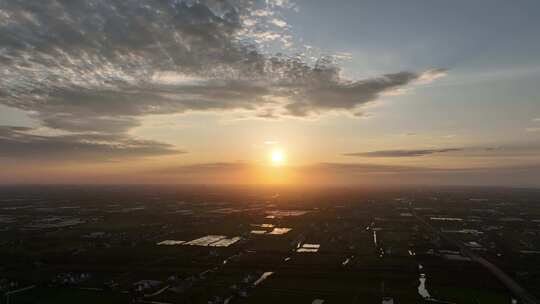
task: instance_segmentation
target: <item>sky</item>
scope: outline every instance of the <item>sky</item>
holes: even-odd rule
[[[540,2],[533,0],[420,1],[226,0],[142,0],[42,1],[0,0],[0,184],[141,183],[404,185],[493,185],[540,188],[540,42],[538,38]]]

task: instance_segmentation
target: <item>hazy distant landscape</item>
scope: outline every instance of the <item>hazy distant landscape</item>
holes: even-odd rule
[[[274,303],[278,301],[285,303],[511,303],[513,298],[525,304],[526,297],[539,297],[540,253],[540,190],[500,188],[390,188],[378,189],[356,188],[300,188],[280,186],[4,186],[0,190],[0,218],[2,225],[0,248],[0,286],[4,302],[15,303]],[[530,293],[517,294],[475,258],[485,258]]]

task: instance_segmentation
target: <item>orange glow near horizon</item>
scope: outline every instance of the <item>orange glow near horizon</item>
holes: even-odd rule
[[[293,173],[290,167],[284,166],[280,164],[276,164],[271,166],[261,166],[256,169],[255,179],[257,183],[266,184],[293,184],[294,182]]]

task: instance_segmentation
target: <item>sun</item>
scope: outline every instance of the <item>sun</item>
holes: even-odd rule
[[[277,166],[282,165],[285,161],[285,155],[283,151],[278,149],[271,151],[270,158],[272,164]]]

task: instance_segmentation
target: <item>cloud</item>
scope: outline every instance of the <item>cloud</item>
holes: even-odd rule
[[[369,185],[465,185],[476,185],[491,186],[495,185],[534,186],[539,187],[540,169],[540,164],[488,167],[439,168],[427,167],[371,164],[359,163],[319,163],[310,165],[285,167],[280,170],[286,170],[285,177],[301,183],[312,185],[316,184]],[[220,163],[205,163],[162,168],[155,168],[141,174],[159,177],[163,180],[184,181],[200,183],[215,183],[222,184],[225,179],[229,183],[236,183],[245,184],[246,176],[250,176],[249,181],[254,184],[268,182],[261,178],[267,170],[256,164],[241,162],[224,162]],[[274,181],[278,183],[285,181],[278,179]]]
[[[293,1],[287,0],[265,0],[267,6],[273,7],[274,6],[281,7],[289,9],[292,9],[296,7],[295,3]]]
[[[294,171],[300,174],[324,173],[341,174],[345,177],[349,174],[360,174],[364,175],[375,174],[386,174],[417,173],[424,173],[447,172],[455,171],[460,172],[475,170],[480,170],[477,168],[462,168],[456,169],[436,168],[412,166],[387,165],[358,163],[340,163],[324,162],[300,166],[289,166],[282,169]],[[152,169],[148,173],[167,175],[171,176],[187,174],[199,174],[203,176],[206,174],[219,174],[225,176],[229,173],[235,173],[241,171],[249,171],[249,170],[265,168],[265,166],[260,164],[245,162],[217,162],[213,163],[201,163],[163,168]]]
[[[438,69],[434,69],[426,71],[419,77],[417,81],[422,84],[428,84],[434,81],[447,75],[448,71],[447,69],[440,68]]]
[[[502,144],[496,147],[490,146],[471,146],[459,148],[427,149],[415,149],[393,150],[383,150],[364,152],[344,153],[343,156],[366,157],[396,158],[405,157],[419,157],[429,155],[442,153],[461,152],[460,156],[483,158],[493,158],[500,157],[504,158],[509,157],[534,158],[540,160],[538,157],[540,152],[540,145],[532,143],[514,143],[510,144]]]
[[[186,178],[192,181],[199,181],[205,183],[223,183],[224,180],[228,183],[244,183],[248,180],[253,183],[265,182],[264,177],[268,175],[268,171],[270,167],[257,163],[241,162],[218,162],[214,163],[202,163],[155,168],[149,170],[142,174],[149,175],[153,175],[161,179],[164,177],[173,179],[177,181]],[[377,176],[410,173],[431,172],[437,169],[400,166],[396,166],[369,164],[333,163],[318,163],[314,164],[301,166],[288,166],[280,169],[280,175],[292,177],[301,177],[297,180],[308,181],[315,179],[331,177],[328,181],[341,183],[351,177],[368,176],[374,175]]]
[[[305,79],[301,79],[301,83],[297,87],[294,95],[288,97],[293,101],[285,106],[285,107],[291,115],[300,116],[305,116],[333,110],[353,110],[362,105],[377,99],[380,94],[404,86],[417,79],[421,76],[410,72],[402,72],[384,75],[380,77],[358,81],[345,81],[340,78],[338,68],[327,65],[327,62],[323,62],[312,70]]]
[[[12,158],[32,160],[57,161],[64,161],[68,160],[85,161],[105,160],[112,161],[122,159],[178,154],[186,152],[177,150],[172,145],[146,140],[139,140],[120,135],[90,134],[67,134],[51,136],[39,135],[35,134],[38,130],[25,127],[14,127],[0,126],[0,158]]]
[[[330,163],[320,163],[302,168],[305,172],[311,173],[322,172],[347,175],[350,174],[360,174],[364,175],[369,174],[393,174],[407,172],[423,172],[436,170],[436,169],[417,167],[410,166],[388,165],[357,163]]]
[[[240,28],[238,9],[225,2],[160,1],[126,1],[63,2],[43,1],[32,3],[21,1],[1,2],[0,9],[7,18],[0,25],[0,58],[3,68],[0,72],[0,101],[6,105],[34,112],[36,117],[42,119],[45,126],[70,130],[113,131],[122,132],[137,124],[127,117],[153,113],[180,112],[190,109],[229,108],[229,99],[234,97],[246,100],[254,95],[246,80],[241,84],[225,79],[218,84],[209,80],[204,86],[180,85],[172,92],[171,85],[156,85],[153,81],[155,75],[171,69],[181,76],[217,79],[212,75],[227,75],[230,70],[241,74],[247,79],[250,73],[260,68],[262,57],[249,46],[235,40],[234,35]],[[216,94],[223,94],[225,100],[215,101]],[[124,116],[122,122],[114,116]],[[105,124],[110,130],[102,130]]]
[[[324,163],[304,168],[303,173],[306,178],[320,176],[326,176],[317,180],[323,183],[352,184],[389,185],[453,185],[510,186],[539,187],[540,166],[538,162],[528,165],[518,165],[486,167],[439,168],[404,166],[339,163]]]
[[[210,174],[225,174],[238,171],[248,170],[252,165],[242,162],[216,162],[214,163],[202,163],[172,167],[156,169],[150,171],[153,173],[163,174],[167,175],[188,174],[199,174],[203,175]]]
[[[272,105],[274,116],[303,116],[320,114],[330,111],[353,111],[357,107],[374,100],[382,93],[408,85],[413,81],[435,79],[445,72],[441,70],[431,70],[424,73],[402,72],[357,81],[340,78],[340,68],[326,57],[311,65],[299,57],[277,56],[265,53],[263,44],[275,40],[287,42],[287,34],[262,29],[265,22],[283,28],[286,22],[275,17],[275,10],[294,7],[290,1],[193,1],[99,0],[90,2],[28,1],[9,1],[0,3],[0,9],[4,17],[0,25],[0,62],[4,68],[0,71],[0,103],[9,106],[29,111],[47,127],[79,132],[83,131],[121,133],[138,125],[138,117],[149,114],[178,113],[189,111],[223,111],[235,109],[251,110],[255,116],[269,116],[258,112]],[[248,29],[245,23],[248,19],[254,21]]]
[[[458,148],[447,148],[443,149],[427,149],[405,150],[385,150],[366,152],[345,153],[342,155],[347,156],[370,157],[415,157],[428,155],[433,154],[441,153],[462,151],[464,149]]]
[[[141,125],[141,117],[148,115],[183,113],[194,111],[226,111],[241,110],[252,118],[273,119],[322,115],[329,112],[362,113],[360,108],[383,94],[405,87],[419,80],[433,80],[445,72],[437,70],[422,72],[403,71],[361,80],[346,79],[332,55],[313,60],[304,56],[273,54],[267,50],[279,46],[286,52],[292,43],[291,28],[282,17],[280,10],[296,9],[295,3],[286,0],[263,1],[235,0],[175,0],[153,1],[148,0],[42,1],[0,1],[0,104],[25,111],[43,127],[74,134],[58,136],[39,136],[4,128],[3,132],[11,133],[1,140],[14,146],[3,151],[3,157],[32,154],[27,147],[43,148],[51,158],[63,147],[72,156],[76,150],[90,158],[101,154],[105,157],[164,154],[175,152],[172,147],[160,143],[131,138],[128,131]],[[108,136],[111,144],[96,144],[87,138],[97,135]],[[25,137],[23,142],[13,140],[15,135]]]
[[[277,18],[273,18],[271,21],[271,23],[278,27],[282,28],[287,26],[287,23],[283,20]]]

